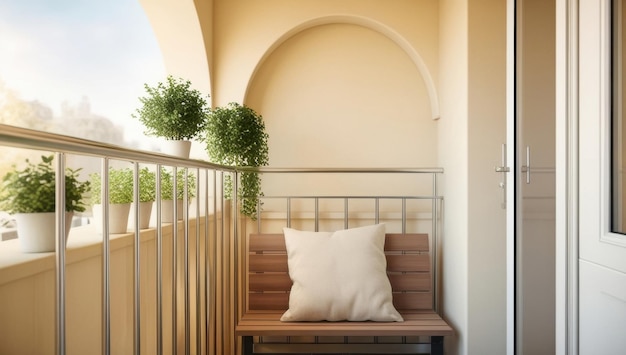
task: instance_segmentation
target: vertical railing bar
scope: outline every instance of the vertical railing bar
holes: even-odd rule
[[[55,189],[57,203],[55,204],[56,229],[55,233],[56,243],[56,304],[55,316],[56,320],[56,353],[59,355],[64,355],[66,350],[66,327],[65,308],[66,296],[65,292],[66,288],[66,275],[65,260],[66,254],[65,215],[66,211],[65,172],[65,154],[58,152],[56,156]]]
[[[178,251],[178,190],[177,167],[173,165],[172,184],[173,222],[172,227],[172,348],[172,354],[178,354],[178,326],[177,322],[178,306],[178,301],[177,297],[178,285],[177,269],[178,259],[177,257]]]
[[[315,225],[315,231],[318,232],[319,230],[319,198],[316,197],[314,200],[315,202],[315,208],[314,212],[315,216],[314,215]]]
[[[103,299],[102,304],[102,351],[104,355],[109,355],[111,350],[110,347],[111,338],[110,319],[111,308],[110,299],[110,259],[109,220],[109,158],[105,157],[102,159],[101,176],[101,192],[102,214],[102,234],[103,238],[102,263],[102,295]]]
[[[216,275],[217,261],[217,244],[218,222],[218,196],[217,189],[218,185],[217,176],[218,178],[217,170],[213,170],[213,237],[211,241],[212,250],[210,263],[211,271],[207,276],[209,280],[210,299],[208,301],[208,306],[207,310],[208,314],[207,330],[210,330],[211,337],[207,337],[207,347],[211,350],[208,354],[216,354],[217,328],[216,315],[217,279]]]
[[[230,196],[224,196],[224,193],[222,193],[221,206],[220,227],[221,249],[218,251],[216,246],[216,253],[221,253],[222,268],[220,269],[221,273],[220,277],[221,285],[220,289],[222,292],[221,296],[223,300],[227,294],[225,294],[226,286],[226,274],[225,270],[227,265],[224,265],[224,259],[225,255],[224,248],[226,236],[225,231],[226,220],[225,207],[225,197],[230,198]],[[224,309],[220,309],[220,314],[219,321],[221,322],[218,326],[216,323],[216,330],[221,336],[216,352],[220,349],[224,352],[224,344],[226,341],[226,336],[223,328],[225,320]],[[223,191],[225,182],[225,174],[226,173],[222,172],[221,181],[222,192]],[[217,308],[217,302],[216,304],[216,310]]]
[[[202,341],[200,325],[201,326],[201,306],[200,282],[201,278],[200,271],[200,216],[201,218],[200,209],[200,170],[198,167],[196,170],[196,231],[195,250],[196,251],[195,258],[195,292],[196,296],[195,301],[195,308],[196,314],[195,318],[196,350],[196,354],[201,354],[201,347]]]
[[[380,200],[379,198],[375,198],[375,224],[379,224],[380,220]]]
[[[256,210],[257,212],[257,217],[256,215],[257,221],[257,233],[261,233],[261,196],[257,196],[256,200],[257,202]]]
[[[205,217],[204,238],[205,242],[204,247],[204,257],[203,261],[204,277],[203,297],[204,311],[203,319],[204,329],[203,333],[204,345],[206,350],[205,355],[210,353],[210,339],[209,334],[210,324],[209,295],[210,285],[209,283],[210,279],[209,254],[210,250],[209,245],[210,238],[209,234],[210,226],[210,214],[209,183],[209,170],[205,168],[205,192],[204,196],[205,208]]]
[[[432,208],[432,217],[431,215],[432,221],[432,262],[431,269],[433,273],[433,300],[434,308],[435,312],[439,313],[438,288],[439,287],[438,276],[438,228],[437,230],[438,216],[437,203],[436,198],[438,193],[437,182],[437,174],[433,172],[432,176],[433,180],[432,195],[433,193]]]
[[[349,225],[349,221],[348,223],[349,217],[349,200],[346,196],[346,198],[344,198],[344,229],[348,229]]]
[[[287,227],[290,228],[291,228],[291,197],[288,197],[287,200]]]
[[[185,354],[190,355],[191,340],[190,317],[190,284],[189,261],[189,200],[188,192],[189,194],[188,181],[189,178],[188,173],[188,168],[184,168],[183,179],[184,183],[183,188],[183,214],[184,218],[183,223],[183,268],[184,312]]]
[[[163,235],[162,232],[162,210],[161,187],[161,173],[162,165],[157,163],[156,170],[156,180],[155,184],[156,196],[156,230],[157,244],[156,257],[157,261],[156,280],[156,309],[157,315],[156,320],[157,344],[157,355],[163,355],[163,327],[162,310],[163,312],[162,297],[163,286],[162,279],[162,267],[163,269],[162,258],[163,249],[162,240]]]
[[[406,199],[404,196],[402,199],[402,234],[405,234],[406,232],[406,220],[407,222],[406,213]]]
[[[230,304],[233,311],[231,318],[234,322],[238,321],[239,314],[240,300],[238,289],[241,275],[239,273],[239,232],[239,210],[238,203],[235,203],[235,208],[232,213],[233,227],[233,250],[231,253],[234,259],[232,264],[233,266],[234,282],[232,288],[234,292],[230,299],[234,301],[234,305]],[[235,171],[233,180],[234,190],[234,200],[238,202],[239,190],[239,186],[241,174],[237,171]],[[235,350],[237,344],[232,344],[231,349]],[[243,196],[241,203],[245,203]],[[231,334],[229,330],[229,338]]]
[[[134,296],[133,315],[134,331],[133,335],[134,341],[134,355],[140,355],[141,351],[140,329],[141,325],[140,319],[141,315],[140,268],[140,233],[139,218],[140,214],[139,191],[139,163],[135,161],[133,168],[133,184],[134,220],[134,255],[133,259],[134,263]]]

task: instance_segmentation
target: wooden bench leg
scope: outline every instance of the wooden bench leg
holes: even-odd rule
[[[431,355],[443,355],[444,353],[444,337],[442,336],[431,336]]]
[[[253,337],[251,336],[243,336],[242,339],[242,354],[245,355],[252,355],[253,353]]]

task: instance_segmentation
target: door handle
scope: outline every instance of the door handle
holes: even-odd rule
[[[530,172],[531,174],[530,152],[530,148],[528,145],[526,148],[526,164],[521,167],[522,174],[523,173],[525,173],[526,177],[526,184],[530,184],[531,183]]]
[[[507,200],[506,197],[506,191],[507,173],[510,172],[510,168],[507,165],[506,144],[502,144],[501,159],[501,164],[502,165],[495,167],[495,171],[502,174],[502,179],[500,183],[499,182],[499,187],[502,188],[503,194],[503,201],[501,204],[502,209],[506,209]]]

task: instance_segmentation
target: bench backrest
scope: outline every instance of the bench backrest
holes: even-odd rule
[[[433,305],[431,263],[429,249],[429,239],[427,234],[386,234],[385,251],[387,262],[387,271],[393,291],[393,304],[400,313],[415,310],[433,310]],[[248,310],[261,310],[284,311],[288,309],[289,295],[292,283],[288,273],[288,267],[285,242],[283,234],[250,234],[248,246],[249,251],[248,260],[248,298],[247,302]]]

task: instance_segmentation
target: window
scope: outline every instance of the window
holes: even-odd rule
[[[624,172],[626,165],[626,110],[624,106],[626,99],[626,50],[624,43],[626,36],[626,27],[624,22],[626,7],[623,0],[613,0],[612,43],[612,137],[611,141],[612,169],[612,186],[611,191],[612,208],[611,231],[619,233],[626,233],[626,176]]]

